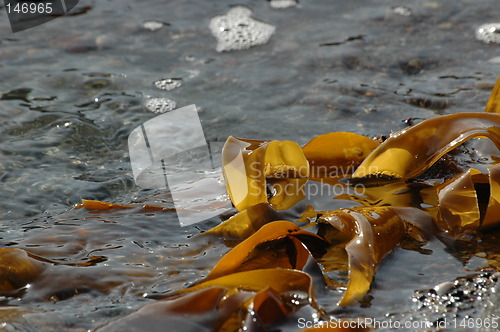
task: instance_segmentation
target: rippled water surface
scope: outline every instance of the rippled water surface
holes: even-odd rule
[[[438,115],[469,111],[482,112],[500,69],[500,45],[477,41],[476,30],[482,24],[500,21],[500,8],[496,0],[411,1],[403,8],[399,1],[312,1],[237,1],[81,0],[74,13],[29,30],[11,34],[4,8],[0,8],[0,247],[23,248],[50,261],[42,277],[21,293],[1,299],[0,315],[5,330],[93,330],[152,301],[147,295],[185,287],[205,276],[227,249],[222,240],[208,243],[193,236],[216,224],[216,219],[181,229],[174,214],[140,209],[97,213],[71,207],[83,198],[125,203],[136,200],[169,200],[167,192],[146,192],[135,185],[128,155],[127,138],[133,128],[167,110],[196,103],[207,141],[224,142],[229,135],[260,139],[290,139],[303,144],[316,135],[333,131],[349,131],[370,136],[387,135],[408,125],[403,121],[412,118],[417,121]],[[411,317],[415,309],[412,297],[414,290],[431,288],[436,284],[467,275],[486,264],[483,257],[461,260],[436,243],[430,256],[398,248],[380,267],[371,293],[372,303],[342,311],[335,306],[341,294],[335,291],[320,293],[317,300],[328,311],[346,317]],[[225,50],[213,33],[214,19],[237,9],[247,14],[246,30],[231,37],[240,38],[235,48]],[[263,25],[270,29],[260,33],[250,29]],[[298,329],[290,324],[282,328],[292,331]],[[256,46],[241,47],[254,39]]]

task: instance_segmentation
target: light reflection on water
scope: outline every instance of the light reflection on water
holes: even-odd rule
[[[93,214],[82,210],[64,212],[83,198],[125,202],[152,195],[135,187],[128,157],[127,137],[134,128],[157,115],[143,107],[148,99],[167,98],[179,106],[198,105],[207,142],[223,142],[230,135],[260,139],[291,139],[303,144],[316,135],[333,131],[349,131],[369,135],[387,135],[406,126],[402,120],[466,111],[482,111],[500,67],[493,60],[498,54],[498,46],[484,44],[474,39],[475,27],[499,18],[490,0],[478,3],[447,1],[415,3],[400,15],[392,1],[299,2],[297,6],[275,10],[266,0],[237,2],[252,10],[252,16],[277,28],[267,44],[242,51],[219,53],[209,27],[210,18],[226,14],[234,3],[229,1],[113,1],[91,3],[92,9],[86,14],[61,18],[39,27],[12,35],[5,19],[0,21],[0,115],[0,211],[2,247],[22,247],[61,264],[49,267],[46,278],[31,284],[19,307],[2,310],[14,323],[25,328],[95,328],[148,302],[141,294],[179,289],[199,279],[227,249],[220,243],[206,244],[189,237],[200,232],[196,227],[180,228],[173,215],[122,212]],[[418,253],[397,250],[378,271],[372,307],[352,309],[354,314],[382,317],[386,312],[413,312],[408,293],[417,288],[428,288],[466,273],[456,259],[439,249],[433,255],[433,263]],[[162,91],[153,84],[167,77],[182,80],[182,86]],[[326,294],[318,301],[332,310],[334,301]],[[165,22],[160,29],[148,29],[143,22]],[[4,304],[17,307],[19,300],[5,299]],[[51,296],[59,296],[65,300],[52,304]],[[198,226],[204,230],[216,221]],[[89,267],[73,266],[90,261]]]

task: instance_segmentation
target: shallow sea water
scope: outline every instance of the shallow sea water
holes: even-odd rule
[[[12,35],[3,6],[0,10],[0,246],[22,248],[53,261],[42,278],[16,297],[1,298],[0,317],[5,331],[93,330],[152,301],[144,296],[183,288],[205,276],[227,249],[222,240],[207,243],[192,236],[216,224],[216,219],[181,229],[174,214],[130,210],[97,213],[71,208],[83,198],[122,203],[166,195],[161,192],[146,192],[135,185],[128,156],[127,139],[132,130],[157,115],[145,106],[150,99],[163,98],[170,101],[166,107],[197,104],[207,142],[224,142],[229,135],[259,139],[291,139],[303,145],[316,135],[334,131],[349,131],[370,136],[387,135],[408,125],[403,121],[412,117],[417,121],[438,115],[469,111],[482,112],[500,69],[500,45],[486,44],[475,39],[476,28],[483,24],[500,21],[500,8],[495,0],[413,1],[402,7],[400,1],[383,0],[321,1],[303,0],[280,9],[276,1],[180,1],[82,0],[75,10],[81,14],[66,16],[29,30]],[[467,275],[488,264],[479,256],[464,262],[439,243],[433,243],[431,256],[398,249],[385,260],[377,273],[369,305],[340,309],[335,306],[342,293],[326,290],[318,294],[318,302],[329,312],[342,317],[417,318],[412,292]],[[253,18],[275,28],[267,43],[247,49],[217,52],[217,41],[210,29],[211,18],[226,14],[236,5],[248,8]],[[298,330],[292,322],[281,327],[288,332]]]

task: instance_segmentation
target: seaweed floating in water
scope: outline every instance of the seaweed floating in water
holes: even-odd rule
[[[216,263],[211,272],[192,286],[167,293],[163,300],[149,305],[104,327],[103,331],[112,331],[131,326],[144,328],[144,324],[185,324],[185,317],[189,317],[197,328],[204,329],[209,324],[211,329],[219,330],[258,329],[268,328],[280,320],[309,306],[312,321],[328,320],[328,316],[314,299],[313,284],[320,265],[327,287],[345,287],[339,306],[349,306],[365,299],[370,290],[378,265],[396,247],[424,252],[422,247],[435,236],[452,241],[465,235],[500,225],[500,168],[494,158],[486,175],[473,167],[452,178],[420,181],[418,177],[449,152],[471,138],[489,139],[500,149],[500,114],[496,114],[500,103],[500,79],[492,92],[485,113],[462,113],[431,118],[393,135],[382,143],[353,133],[330,133],[316,137],[303,147],[291,141],[264,141],[229,137],[223,150],[223,169],[229,195],[238,212],[224,222],[199,236],[221,236],[225,239],[241,241]],[[308,181],[327,184],[338,184],[340,179],[350,180],[347,185],[364,185],[366,190],[364,194],[349,193],[334,197],[353,201],[364,206],[326,211],[315,211],[313,198],[307,207],[300,205],[305,196],[304,189]],[[327,273],[338,269],[348,271],[348,283],[343,286],[328,278]],[[128,208],[129,206],[84,200],[83,206],[92,209]],[[299,219],[286,221],[278,211],[292,209],[302,212]],[[490,263],[492,270],[500,265]]]

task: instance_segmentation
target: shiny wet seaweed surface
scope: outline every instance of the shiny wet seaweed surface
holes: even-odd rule
[[[93,330],[133,312],[174,290],[186,288],[208,275],[216,263],[229,249],[222,238],[200,238],[195,236],[219,223],[217,218],[181,229],[173,212],[130,210],[88,211],[71,207],[85,198],[126,204],[133,201],[169,200],[168,193],[145,191],[135,186],[128,156],[127,137],[134,128],[157,115],[154,111],[197,104],[207,141],[224,142],[230,135],[258,139],[293,140],[302,145],[318,135],[335,131],[348,131],[372,137],[383,136],[434,116],[464,112],[482,112],[500,71],[499,46],[476,40],[476,29],[482,24],[498,21],[500,14],[493,1],[420,1],[403,8],[397,1],[299,2],[294,6],[278,9],[268,1],[229,2],[177,1],[91,1],[79,5],[91,9],[12,35],[2,7],[0,51],[0,114],[0,219],[0,247],[24,249],[45,266],[41,276],[27,280],[30,286],[16,289],[2,297],[1,315],[5,330]],[[341,289],[322,287],[315,289],[317,302],[326,312],[340,318],[364,317],[410,319],[442,315],[448,302],[430,291],[436,285],[457,280],[449,295],[472,286],[466,277],[477,281],[478,291],[494,282],[495,275],[481,275],[499,270],[498,231],[491,231],[447,248],[437,241],[421,252],[396,248],[380,265],[369,295],[362,303],[340,309]],[[217,52],[217,41],[210,29],[211,19],[228,13],[236,4],[251,10],[251,17],[275,28],[267,43],[239,51]],[[457,307],[452,314],[490,317],[499,297],[478,300],[459,299],[478,309]],[[286,331],[298,330],[296,316],[274,327]],[[467,160],[467,144],[458,159],[472,167],[481,163],[481,159]],[[352,207],[339,200],[328,203],[329,209]],[[299,218],[299,208],[288,212],[287,219]],[[345,280],[346,274],[331,275],[331,279]],[[17,251],[11,251],[19,260],[27,258]],[[162,98],[151,108],[148,103],[154,98]]]

